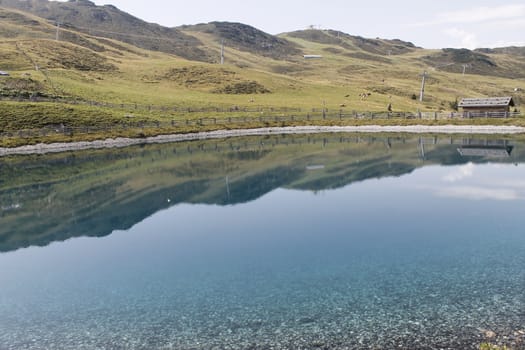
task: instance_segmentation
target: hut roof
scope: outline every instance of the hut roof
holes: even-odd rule
[[[465,98],[459,103],[459,107],[465,108],[484,107],[500,107],[515,106],[514,102],[512,97],[496,97],[492,98]]]
[[[476,147],[464,146],[457,149],[459,154],[464,157],[478,157],[501,158],[510,158],[513,148],[512,146],[502,147],[496,147],[498,146],[492,147],[489,146],[485,147],[480,147],[482,146]]]

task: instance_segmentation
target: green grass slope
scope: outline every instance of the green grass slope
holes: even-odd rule
[[[25,1],[15,0],[0,0],[0,6],[25,11],[49,20],[53,24],[57,22],[66,28],[73,29],[81,32],[122,41],[147,50],[160,51],[173,54],[193,60],[207,61],[207,53],[200,49],[198,40],[191,36],[186,35],[174,28],[168,28],[155,24],[149,23],[128,14],[111,5],[98,6],[88,0],[71,0],[64,2],[41,0],[29,0]]]
[[[525,56],[519,48],[484,50],[426,50],[400,40],[368,39],[330,30],[309,30],[286,33],[276,37],[243,24],[222,22],[180,27],[172,32],[159,26],[146,24],[109,6],[96,6],[88,1],[51,2],[44,0],[17,1],[0,0],[0,70],[9,71],[11,77],[0,77],[0,98],[17,101],[0,102],[0,111],[4,116],[0,132],[22,127],[29,128],[50,124],[92,125],[91,120],[97,113],[103,118],[95,118],[97,124],[104,119],[110,124],[126,122],[130,115],[137,120],[171,120],[179,118],[197,118],[204,115],[182,115],[183,110],[215,107],[228,109],[293,108],[307,111],[325,109],[347,113],[354,111],[384,112],[390,104],[394,111],[451,111],[455,101],[463,97],[512,96],[519,107],[525,100],[524,89]],[[77,18],[70,13],[79,13],[79,21],[100,21],[102,28],[110,21],[95,18],[100,11],[115,17],[123,30],[138,23],[136,31],[148,45],[127,40],[116,40],[102,30],[84,30],[82,23],[66,25],[66,18]],[[148,36],[172,36],[187,46],[184,52],[204,52],[197,58],[157,47],[152,51],[143,48],[157,43]],[[415,98],[420,95],[421,73],[428,72],[425,100],[421,103]],[[56,42],[56,25],[48,19],[59,14],[64,21]],[[223,40],[225,44],[225,64],[220,66],[220,45]],[[322,55],[322,59],[304,60],[304,54]],[[164,107],[150,109],[129,107],[134,105]],[[31,14],[45,12],[49,12],[45,19]],[[5,7],[15,5],[32,13]],[[39,98],[47,102],[35,105],[34,100]],[[114,107],[97,107],[110,102]]]
[[[514,51],[504,54],[499,51],[485,50],[451,49],[449,48],[424,56],[422,60],[436,69],[454,73],[462,73],[464,68],[466,74],[471,74],[503,77],[513,79],[525,79],[525,56],[516,55]]]
[[[183,26],[178,29],[190,35],[198,33],[207,34],[216,40],[215,47],[219,47],[223,42],[226,47],[234,48],[235,50],[249,52],[253,54],[276,59],[290,59],[302,54],[302,51],[295,45],[289,41],[266,33],[251,26],[239,23],[221,22],[212,22],[207,24],[189,25]]]

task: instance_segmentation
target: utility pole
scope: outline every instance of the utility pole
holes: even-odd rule
[[[231,195],[230,186],[229,176],[226,176],[225,182],[226,180],[226,186],[228,201],[232,200],[231,199]]]
[[[425,88],[426,83],[427,73],[425,70],[422,76],[422,82],[420,94],[420,102],[423,102],[424,98]]]
[[[221,55],[220,64],[223,65],[224,63],[224,38],[221,42]]]
[[[57,42],[60,41],[60,27],[61,23],[57,21],[56,24],[56,37],[55,39]]]
[[[425,160],[426,156],[425,152],[424,141],[422,138],[419,138],[419,141],[420,155],[421,160]]]

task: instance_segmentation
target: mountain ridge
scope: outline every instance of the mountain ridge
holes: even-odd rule
[[[347,50],[357,50],[369,54],[388,56],[406,54],[422,48],[401,39],[366,38],[330,29],[325,30],[313,29],[298,30],[277,35],[272,35],[247,24],[231,22],[215,22],[185,25],[171,28],[148,22],[129,14],[113,5],[105,5],[99,6],[89,0],[70,0],[63,2],[44,0],[0,0],[0,7],[15,9],[36,15],[49,21],[91,35],[95,35],[124,42],[147,50],[163,52],[176,55],[189,60],[205,62],[216,62],[217,51],[222,39],[225,45],[244,51],[278,60],[291,58],[305,53],[301,46],[288,39],[293,38],[324,44],[332,44]],[[469,51],[472,57],[487,54],[505,54],[510,53],[517,56],[525,56],[525,47],[504,47],[500,48],[481,48]],[[212,34],[218,42],[213,48],[199,40],[193,33],[197,32]],[[453,62],[464,64],[461,58]],[[468,49],[455,49],[463,51]],[[444,48],[443,52],[450,49]]]
[[[109,21],[117,22],[122,19],[131,22],[137,28],[146,27],[150,30],[156,29],[168,34],[173,35],[173,39],[187,40],[194,43],[195,38],[187,37],[180,33],[179,29],[226,23],[239,24],[250,27],[252,27],[247,24],[219,21],[214,21],[207,23],[191,24],[187,24],[176,27],[168,27],[152,22],[147,22],[120,9],[116,6],[111,4],[97,5],[93,2],[89,0],[72,0],[64,1],[42,0],[0,0],[0,6],[25,11],[34,14],[52,21],[72,24],[76,22],[80,23],[85,22],[87,18],[82,18],[83,10],[89,14],[92,20],[102,23]],[[392,46],[420,48],[412,43],[400,39],[364,38],[358,35],[352,35],[339,31],[328,29],[324,30],[318,29],[306,29],[283,33],[276,35],[266,34],[277,38],[283,35],[298,36],[312,35],[312,33],[328,32],[331,34],[337,33],[340,35],[366,44],[375,45],[380,41],[391,44]],[[473,51],[500,53],[506,49],[516,52],[519,51],[521,55],[525,55],[525,47],[510,46],[509,47],[487,48],[477,48]],[[78,29],[89,29],[84,27],[74,26]],[[92,31],[97,28],[91,28]]]
[[[44,0],[29,0],[25,1],[15,0],[0,0],[0,6],[25,11],[66,27],[73,28],[83,33],[97,35],[121,41],[144,49],[169,53],[191,60],[206,61],[207,53],[198,47],[202,44],[194,37],[188,36],[174,28],[169,28],[156,24],[147,22],[120,10],[116,6],[110,5],[98,6],[88,0],[70,0],[66,2],[60,2]]]
[[[355,111],[385,111],[388,105],[395,111],[449,111],[461,97],[513,96],[518,107],[525,98],[521,79],[525,79],[525,48],[478,49],[473,51],[464,49],[427,50],[400,39],[370,39],[333,30],[308,29],[272,35],[246,24],[230,22],[213,22],[169,28],[147,22],[126,13],[111,5],[98,6],[87,0],[72,0],[65,2],[42,0],[0,0],[0,70],[13,72],[13,78],[0,78],[0,98],[28,100],[32,96],[65,101],[96,101],[95,106],[107,103],[166,106],[171,111],[212,106],[236,110],[253,108],[289,107],[314,111],[322,107],[348,115]],[[421,74],[427,70],[428,76],[424,102],[419,102]],[[225,63],[221,65],[221,46],[224,42]],[[24,119],[28,116],[14,109],[12,114]],[[65,123],[64,117],[57,115],[54,124]],[[42,112],[33,119],[38,126],[43,117]],[[144,119],[168,117],[148,114]],[[116,111],[116,119],[122,119],[122,111]],[[136,111],[128,110],[124,115],[132,115]]]
[[[285,39],[271,35],[249,25],[233,22],[215,22],[193,25],[185,25],[177,28],[186,33],[199,32],[210,34],[216,38],[218,42],[221,42],[230,47],[233,47],[239,50],[249,52],[278,60],[281,59],[287,59],[293,56],[301,55],[302,52],[297,45]]]

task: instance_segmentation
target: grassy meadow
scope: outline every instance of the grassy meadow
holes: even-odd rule
[[[120,125],[132,120],[141,122],[195,119],[216,116],[219,112],[212,110],[233,110],[231,116],[264,114],[271,109],[293,108],[305,114],[314,109],[347,114],[354,112],[386,112],[389,104],[393,112],[435,111],[448,112],[453,110],[455,102],[463,97],[504,96],[512,95],[518,104],[525,99],[524,92],[513,90],[525,82],[523,78],[508,78],[504,72],[496,76],[485,74],[462,74],[460,67],[447,65],[447,72],[434,65],[431,59],[440,50],[426,50],[409,46],[397,53],[390,42],[375,40],[373,51],[368,45],[370,40],[356,41],[355,37],[346,36],[330,31],[310,30],[300,34],[288,33],[281,36],[305,54],[323,55],[322,59],[305,60],[302,55],[295,52],[283,58],[259,54],[244,47],[225,46],[225,65],[218,64],[220,56],[220,39],[211,32],[186,29],[183,34],[191,35],[201,42],[212,62],[190,61],[171,54],[146,50],[118,41],[77,32],[72,29],[62,29],[59,41],[54,40],[55,28],[49,22],[22,12],[0,8],[0,14],[5,20],[0,26],[0,69],[10,73],[10,77],[0,77],[0,132],[11,132],[23,129],[38,129],[46,126],[63,125],[70,127]],[[502,67],[512,66],[517,59],[499,54],[489,56]],[[148,133],[202,131],[202,126],[180,127],[171,130],[149,130]],[[419,103],[421,73],[428,71],[425,99]],[[33,138],[23,141],[1,140],[4,145],[45,141]],[[224,125],[225,128],[274,126],[255,122],[249,125]],[[349,120],[314,123],[346,124],[368,123],[364,121]],[[374,124],[404,124],[412,121],[374,120]],[[523,124],[519,120],[491,120],[496,124]],[[102,131],[95,137],[114,136],[116,131]],[[136,131],[123,132],[119,136],[136,136]],[[206,109],[199,113],[185,113],[187,109]],[[468,123],[488,123],[484,119]],[[207,125],[206,130],[218,127]]]

